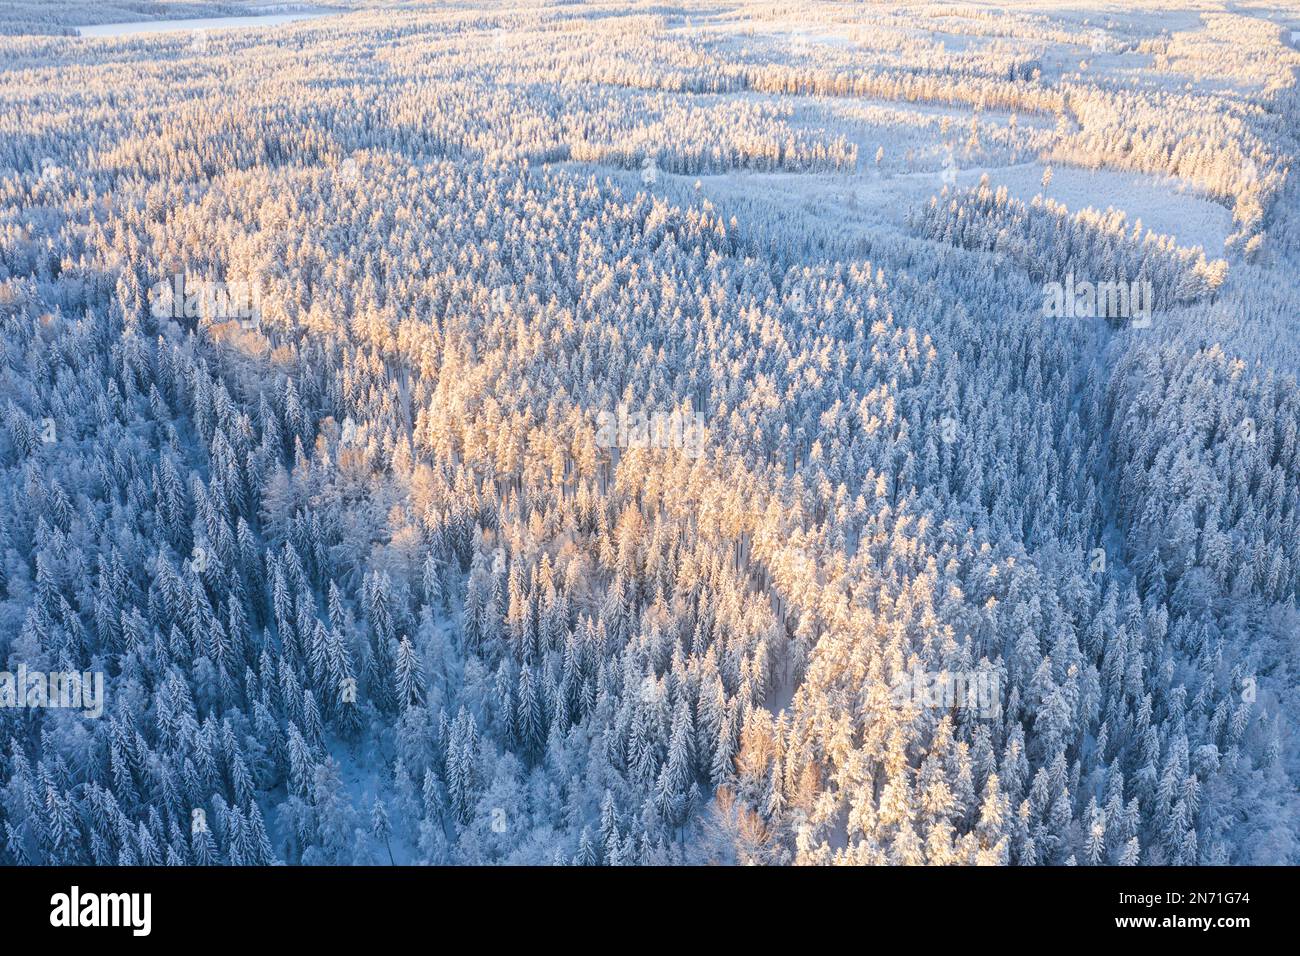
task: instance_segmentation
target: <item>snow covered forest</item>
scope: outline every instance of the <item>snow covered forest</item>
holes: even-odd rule
[[[1112,3],[614,2],[0,2],[0,864],[980,864],[1003,865],[1300,864],[1300,186],[1300,4],[1173,0]],[[102,715],[31,695],[27,681],[51,674],[103,676]],[[119,20],[156,28],[77,33]]]

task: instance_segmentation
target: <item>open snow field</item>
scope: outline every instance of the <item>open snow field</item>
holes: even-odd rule
[[[277,13],[267,12],[248,16],[171,19],[131,22],[114,22],[78,27],[78,35],[85,37],[117,37],[143,34],[206,30],[228,29],[241,27],[263,29],[338,12],[331,10],[305,10],[301,11]]]

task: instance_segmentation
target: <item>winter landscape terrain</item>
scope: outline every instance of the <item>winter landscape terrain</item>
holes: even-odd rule
[[[1140,0],[1136,3],[560,2],[0,2],[0,864],[1300,864],[1300,317],[1300,4]]]

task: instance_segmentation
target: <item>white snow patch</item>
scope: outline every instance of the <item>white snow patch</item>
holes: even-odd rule
[[[141,34],[161,33],[257,26],[272,26],[344,12],[340,10],[326,9],[312,9],[293,12],[262,15],[122,22],[100,24],[78,27],[78,34],[82,37],[114,37]]]

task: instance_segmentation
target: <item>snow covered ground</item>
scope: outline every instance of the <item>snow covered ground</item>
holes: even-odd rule
[[[1125,210],[1131,223],[1140,221],[1145,230],[1171,236],[1183,247],[1201,247],[1208,255],[1221,256],[1225,239],[1232,231],[1231,213],[1219,205],[1191,194],[1182,183],[1108,170],[1087,170],[1055,166],[1050,187],[1044,189],[1040,181],[1048,164],[1034,162],[999,168],[960,168],[946,181],[944,171],[882,175],[867,171],[854,175],[743,172],[684,178],[701,182],[701,194],[724,206],[729,198],[760,196],[813,218],[836,217],[867,232],[879,229],[882,223],[901,228],[909,210],[941,194],[944,187],[965,188],[977,185],[986,174],[991,187],[1005,186],[1011,196],[1027,201],[1039,194],[1062,203],[1073,213],[1086,208]]]
[[[330,15],[340,11],[323,9],[301,9],[288,12],[268,12],[247,16],[216,17],[104,23],[79,27],[78,34],[84,37],[114,37],[147,34],[205,30],[218,30],[253,27],[264,28]]]

